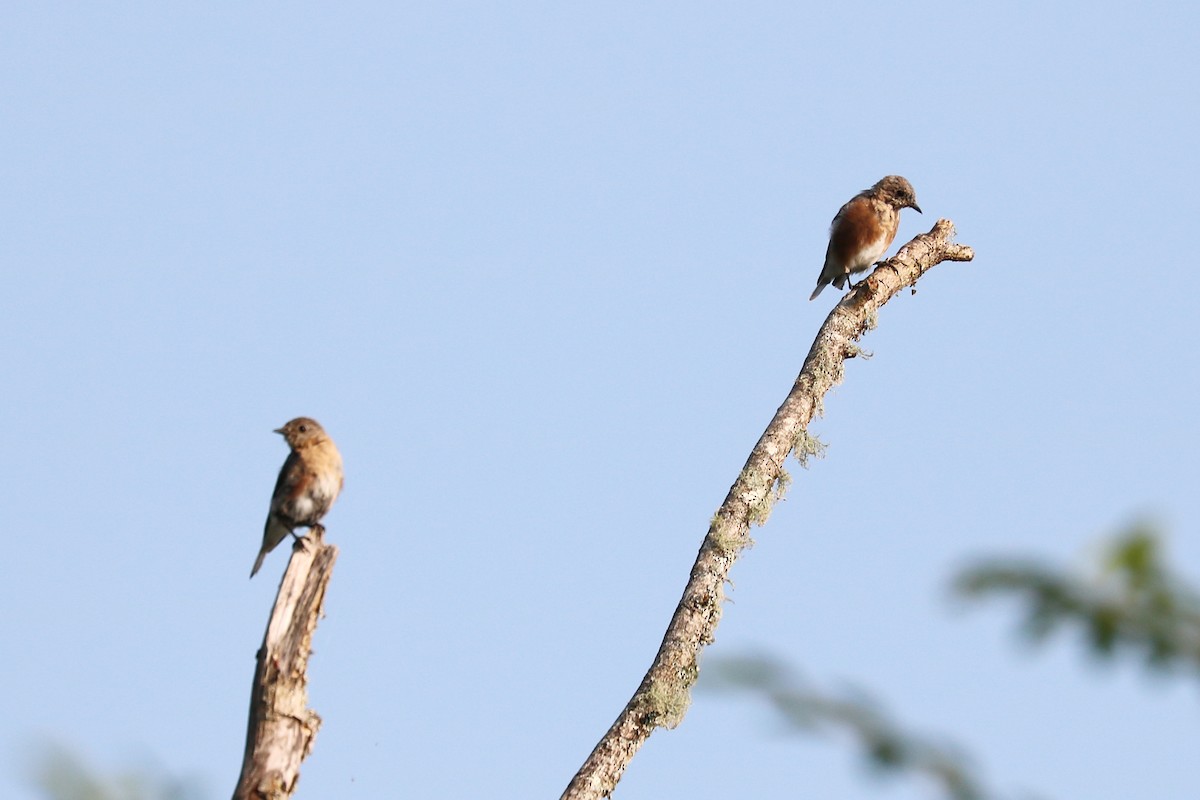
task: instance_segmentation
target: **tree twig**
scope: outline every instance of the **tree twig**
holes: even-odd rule
[[[750,541],[750,523],[762,524],[789,481],[782,464],[793,450],[802,462],[820,447],[807,433],[807,425],[820,410],[823,396],[844,377],[844,360],[860,354],[855,342],[874,325],[878,309],[906,286],[912,286],[927,271],[943,261],[970,261],[975,256],[971,248],[953,243],[954,227],[950,220],[940,219],[927,234],[918,235],[839,302],[820,329],[792,389],[754,447],[741,472],[711,522],[686,585],[653,663],[625,708],[582,765],[562,795],[562,800],[594,800],[610,796],[631,759],[657,726],[672,728],[680,724],[690,702],[690,688],[697,678],[699,651],[711,642],[721,615],[725,580],[734,561]]]
[[[311,751],[321,720],[307,705],[307,664],[311,651],[311,641],[322,612],[323,601],[338,551],[336,547],[325,543],[323,526],[317,525],[302,539],[298,540],[281,583],[257,660],[250,705],[246,744],[241,773],[233,796],[234,800],[280,800],[291,796],[296,787],[301,762]]]

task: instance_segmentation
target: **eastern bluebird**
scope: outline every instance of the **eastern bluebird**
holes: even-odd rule
[[[921,213],[911,184],[903,176],[886,176],[868,189],[862,191],[840,208],[832,222],[825,262],[810,300],[814,300],[831,281],[838,289],[842,289],[852,274],[865,271],[877,261],[889,247],[897,233],[900,209],[907,207]]]
[[[250,575],[251,579],[260,568],[267,554],[272,550],[289,534],[295,537],[294,527],[314,527],[334,503],[344,484],[342,459],[334,443],[318,422],[310,418],[300,417],[290,421],[275,431],[283,436],[291,450],[278,476],[264,530],[262,546]]]

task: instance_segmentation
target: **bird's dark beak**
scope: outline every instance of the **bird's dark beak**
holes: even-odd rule
[[[915,202],[911,203],[909,207],[915,210],[919,213],[923,213],[919,206]]]
[[[273,432],[282,435],[286,434],[283,428],[278,428],[280,429],[274,429]]]

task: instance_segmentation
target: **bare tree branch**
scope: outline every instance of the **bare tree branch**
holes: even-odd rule
[[[721,615],[725,581],[736,558],[749,543],[750,523],[763,524],[789,481],[782,465],[793,450],[802,463],[821,448],[807,433],[807,425],[820,410],[824,394],[843,379],[843,361],[860,353],[855,342],[874,325],[878,309],[906,286],[911,286],[927,271],[943,261],[970,261],[974,255],[971,248],[952,243],[954,224],[943,218],[928,233],[917,236],[837,304],[819,331],[794,386],[753,449],[743,469],[711,521],[679,603],[652,664],[630,701],[575,775],[561,800],[592,800],[610,796],[630,760],[657,726],[672,728],[681,722],[690,701],[689,691],[698,674],[698,656],[702,647],[710,643]]]
[[[233,796],[234,800],[280,800],[291,796],[296,787],[301,761],[310,754],[321,719],[307,706],[306,673],[312,638],[322,612],[323,601],[337,555],[337,548],[324,542],[324,527],[316,524],[303,539],[298,540],[281,583],[261,648],[258,653],[250,706],[246,745],[241,774]]]

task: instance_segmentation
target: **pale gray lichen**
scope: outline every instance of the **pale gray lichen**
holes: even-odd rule
[[[807,430],[802,428],[798,432],[793,441],[791,453],[800,465],[807,470],[810,458],[823,458],[827,449],[827,445],[814,436],[810,435]]]
[[[695,679],[694,668],[689,681],[685,675],[683,681],[666,686],[664,681],[654,681],[642,696],[645,709],[655,725],[669,729],[675,728],[683,719],[690,705],[690,695],[689,688]]]
[[[783,499],[792,481],[791,477],[782,467],[773,481],[762,478],[757,478],[748,482],[749,496],[745,498],[749,507],[749,524],[761,526],[766,523],[776,502]]]

